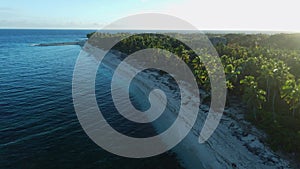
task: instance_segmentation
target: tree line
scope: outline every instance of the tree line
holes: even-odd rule
[[[277,149],[296,154],[299,159],[300,145],[300,34],[277,34],[273,35],[259,34],[252,35],[240,34],[209,34],[208,37],[214,41],[214,46],[223,64],[226,77],[226,83],[228,91],[228,97],[235,96],[241,98],[247,107],[245,114],[248,120],[258,127],[264,130],[269,136],[266,141],[273,149]],[[207,71],[202,61],[202,57],[195,54],[196,53],[183,43],[170,36],[158,34],[149,34],[132,35],[118,42],[113,48],[127,54],[130,54],[142,49],[151,48],[158,48],[167,50],[175,54],[188,64],[196,77],[199,87],[208,91],[210,90],[210,82]],[[115,34],[97,33],[97,37],[106,39],[119,38],[130,35],[129,33],[119,33]],[[204,39],[198,39],[192,33],[188,34],[173,33],[171,34],[196,43],[200,42]],[[88,37],[95,36],[95,34],[89,34]],[[201,52],[205,55],[209,55],[209,53]],[[218,44],[218,37],[220,40]]]

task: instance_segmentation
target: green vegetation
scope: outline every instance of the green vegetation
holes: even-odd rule
[[[210,34],[209,36],[217,51],[223,64],[227,81],[228,93],[228,97],[237,96],[243,99],[248,108],[245,113],[248,120],[261,129],[262,129],[269,135],[267,142],[273,149],[293,153],[300,159],[300,34],[280,34],[272,35],[258,34],[254,35],[238,34],[232,34],[222,35]],[[200,87],[206,90],[209,90],[210,83],[207,70],[201,61],[201,57],[196,55],[192,50],[177,40],[164,35],[139,34],[131,36],[119,42],[112,48],[127,54],[146,48],[158,48],[165,49],[176,54],[189,65],[195,76]],[[176,35],[200,44],[203,39],[197,39],[191,34],[176,34]],[[98,34],[97,36],[110,39],[122,37],[125,34]]]
[[[234,81],[230,80],[234,87],[230,90],[232,94],[243,97],[245,102],[249,108],[247,114],[248,119],[254,124],[265,131],[269,136],[267,142],[274,149],[296,154],[297,158],[300,159],[300,82],[300,34],[255,35],[224,35],[228,41],[228,45],[217,45],[216,48],[221,58],[225,57],[233,60],[232,65],[236,72],[240,72],[238,75],[238,81]],[[229,63],[223,62],[225,67]],[[228,75],[233,73],[226,72]]]

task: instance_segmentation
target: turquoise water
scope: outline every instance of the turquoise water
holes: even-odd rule
[[[77,57],[81,49],[79,46],[61,46],[39,47],[33,46],[33,44],[57,42],[70,42],[84,39],[89,30],[0,30],[0,168],[6,169],[31,168],[91,168],[112,169],[117,168],[127,169],[180,168],[176,157],[170,152],[164,154],[156,157],[144,159],[130,159],[117,156],[105,151],[92,142],[82,129],[77,119],[74,109],[72,99],[72,76]],[[136,133],[142,137],[153,134],[153,130],[150,125],[146,125],[137,127],[133,124],[116,120],[117,117],[111,116],[111,121],[115,121],[114,127],[127,134]],[[107,93],[101,89],[109,86],[109,70],[101,71],[97,78],[97,95],[99,99],[107,97]],[[106,117],[116,113],[114,108],[109,103],[109,98],[108,101],[100,104],[106,113]],[[132,101],[135,102],[140,93],[136,93],[136,96],[132,96]],[[136,103],[136,106],[143,106]]]

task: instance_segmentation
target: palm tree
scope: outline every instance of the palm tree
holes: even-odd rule
[[[282,86],[282,96],[281,94],[282,99],[284,99],[289,106],[292,111],[292,115],[295,116],[295,110],[299,108],[300,106],[300,86],[299,81],[297,84],[294,79],[290,79],[285,82],[285,85]]]
[[[255,120],[257,119],[256,111],[262,109],[262,105],[266,100],[265,96],[266,92],[263,90],[258,88],[258,84],[254,76],[245,76],[245,79],[243,79],[239,82],[243,85],[244,85],[244,98],[243,98],[248,106],[252,109]]]

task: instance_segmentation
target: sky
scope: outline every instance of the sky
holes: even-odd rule
[[[104,26],[124,17],[136,14],[153,12],[171,15],[183,19],[202,30],[249,30],[300,31],[300,24],[299,20],[300,12],[297,0],[274,1],[258,0],[166,0],[25,0],[1,0],[0,9],[0,28],[24,28],[77,29],[100,29]]]

